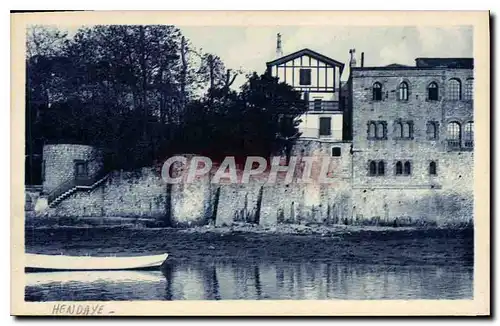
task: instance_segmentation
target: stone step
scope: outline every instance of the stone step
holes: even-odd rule
[[[76,186],[70,189],[53,200],[49,205],[49,207],[53,207],[66,198],[75,192],[79,189],[91,190],[98,186],[100,184],[107,179],[108,175],[107,175],[100,179],[90,186]]]

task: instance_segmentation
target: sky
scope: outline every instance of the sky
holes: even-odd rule
[[[195,27],[179,26],[182,32],[192,43],[196,48],[201,48],[206,52],[215,53],[221,58],[228,68],[249,71],[265,72],[266,62],[276,59],[276,34],[281,32],[283,54],[286,55],[305,48],[309,48],[338,61],[343,62],[346,66],[342,77],[345,81],[348,77],[349,49],[356,48],[356,58],[359,66],[361,52],[365,53],[365,66],[380,66],[396,63],[414,66],[416,57],[473,57],[473,31],[471,26],[441,27],[416,27],[412,26],[404,27],[371,27],[301,26],[274,26],[264,27],[217,26]],[[241,77],[235,84],[242,83],[245,78]]]
[[[345,64],[342,80],[347,80],[349,73],[348,65],[349,59],[349,49],[354,48],[356,52],[356,59],[359,66],[361,52],[365,53],[365,66],[380,66],[396,63],[407,65],[415,65],[415,57],[473,57],[473,30],[471,26],[427,26],[423,27],[407,26],[396,27],[392,26],[359,27],[351,26],[347,27],[337,26],[286,26],[177,26],[196,48],[220,56],[227,68],[249,72],[263,73],[266,68],[266,62],[276,59],[276,34],[281,32],[283,54],[286,55],[305,48],[313,50]],[[246,79],[241,75],[235,81],[233,88],[237,89]],[[63,28],[71,34],[76,31],[77,27]]]

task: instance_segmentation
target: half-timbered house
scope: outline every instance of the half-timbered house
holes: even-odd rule
[[[302,92],[302,98],[308,102],[308,111],[300,118],[302,121],[299,126],[299,130],[302,134],[302,138],[342,140],[343,136],[343,108],[340,101],[341,77],[344,68],[344,64],[314,51],[309,49],[303,49],[267,63],[267,70],[271,75],[279,78],[279,81],[284,82],[290,85],[296,90]]]

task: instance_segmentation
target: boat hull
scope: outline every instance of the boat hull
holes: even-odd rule
[[[168,254],[155,255],[151,256],[119,257],[100,257],[78,256],[50,255],[30,254],[26,254],[25,271],[31,272],[38,271],[91,271],[100,270],[104,271],[119,270],[156,270],[164,263],[168,256]]]

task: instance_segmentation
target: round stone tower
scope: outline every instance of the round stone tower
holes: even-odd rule
[[[103,155],[101,151],[94,147],[86,145],[68,144],[54,144],[52,145],[45,145],[43,149],[42,177],[43,183],[43,193],[48,194],[60,186],[73,180],[80,179],[84,180],[93,178],[101,173],[103,166]]]

